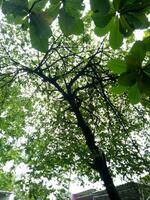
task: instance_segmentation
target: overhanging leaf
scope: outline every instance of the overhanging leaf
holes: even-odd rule
[[[128,94],[129,100],[132,104],[136,104],[140,102],[141,95],[138,87],[137,84],[132,85],[134,86],[128,88]]]
[[[148,74],[146,75],[150,77],[150,68],[147,69],[145,69],[144,72],[146,74]]]
[[[149,7],[149,2],[146,0],[120,0],[120,6],[121,12],[125,13],[130,12],[140,12],[144,10],[148,7]]]
[[[126,16],[127,20],[131,27],[133,27],[135,29],[141,29],[145,28],[149,26],[149,24],[147,16],[143,13],[134,13],[130,12],[132,13],[127,13]]]
[[[3,13],[8,15],[11,14],[15,16],[19,16],[23,17],[27,15],[28,13],[28,1],[26,0],[3,0],[2,9],[2,11]]]
[[[113,13],[103,14],[103,15],[99,12],[95,13],[93,13],[92,16],[92,18],[94,22],[97,27],[103,28],[109,23],[113,16]]]
[[[33,48],[34,48],[42,52],[46,52],[48,48],[48,40],[52,33],[51,34],[51,30],[47,21],[43,16],[44,15],[38,14],[31,14],[30,19],[30,35],[31,41]]]
[[[128,56],[126,57],[126,61],[128,68],[129,71],[132,71],[137,69],[141,67],[142,62],[146,54],[146,51],[142,42],[141,41],[137,41],[133,46],[130,51]]]
[[[47,22],[49,24],[50,24],[55,20],[59,13],[60,3],[56,4],[52,4],[49,6],[50,7],[46,9],[42,14]]]
[[[65,10],[63,7],[60,11],[59,16],[59,24],[62,31],[66,36],[73,34],[79,35],[80,34],[84,32],[84,27],[83,23],[81,19],[70,16]]]
[[[43,0],[39,1],[35,0],[28,0],[29,4],[29,10],[33,5],[32,13],[33,11],[36,12],[41,12],[42,10],[46,5],[48,1],[49,0]]]
[[[123,37],[127,37],[131,35],[134,29],[132,29],[134,28],[130,26],[126,18],[126,15],[121,15],[119,21],[119,28],[120,32],[125,36]]]
[[[99,13],[104,14],[108,13],[109,9],[110,9],[110,5],[109,0],[104,0],[106,1],[102,0],[90,0],[91,9],[95,12],[101,12]]]
[[[66,12],[71,16],[75,17],[80,16],[80,9],[81,11],[84,7],[83,4],[83,0],[68,0],[70,1],[65,1],[64,6]]]
[[[56,4],[60,3],[60,0],[50,0],[51,5],[52,4]]]
[[[150,36],[145,38],[144,37],[143,44],[146,51],[150,51]]]
[[[122,44],[123,40],[123,36],[120,32],[119,27],[119,21],[118,17],[114,17],[111,28],[110,33],[109,41],[112,48],[115,49],[119,48]]]
[[[110,60],[107,64],[108,68],[113,72],[117,74],[119,74],[123,73],[127,71],[127,66],[125,62],[119,59],[114,59]]]
[[[112,86],[111,91],[113,94],[121,94],[127,91],[128,89],[129,88],[121,85],[114,85],[116,86]]]
[[[24,20],[24,18],[23,17],[18,15],[16,16],[12,15],[14,14],[9,14],[8,16],[7,14],[7,19],[8,23],[13,24],[22,24]]]
[[[108,25],[103,28],[97,27],[95,27],[94,31],[97,36],[100,37],[104,36],[104,35],[110,31],[110,22]]]
[[[118,80],[118,82],[120,85],[127,86],[131,86],[135,84],[136,83],[137,73],[136,72],[132,72],[128,73],[130,72],[126,72],[122,74],[121,74]]]
[[[118,0],[120,1],[119,8],[123,8],[127,5],[129,5],[129,6],[133,4],[136,0]]]
[[[139,79],[138,84],[140,91],[148,96],[150,96],[150,77],[145,73],[144,73],[140,80]]]
[[[4,0],[0,0],[0,8],[1,8],[3,1]]]
[[[120,1],[121,0],[113,0],[113,5],[116,11],[119,9]]]

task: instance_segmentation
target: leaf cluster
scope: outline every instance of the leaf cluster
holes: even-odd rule
[[[77,35],[81,35],[84,31],[84,22],[83,11],[85,11],[86,5],[82,0],[75,0],[77,1],[69,0],[57,0],[53,1],[43,0],[3,0],[1,4],[2,8],[2,11],[7,18],[9,22],[21,24],[22,29],[29,29],[31,42],[33,47],[38,50],[42,52],[46,52],[48,48],[48,39],[52,36],[51,25],[53,21],[57,18],[59,22],[59,26],[64,35],[66,36],[74,34]],[[150,3],[146,0],[113,0],[113,2],[106,0],[90,0],[90,7],[91,17],[94,22],[96,27],[95,32],[98,36],[102,36],[109,32],[110,32],[109,40],[111,48],[115,49],[119,48],[122,44],[123,38],[128,36],[132,34],[135,29],[141,29],[148,28],[149,26],[147,15],[145,15],[149,13]]]

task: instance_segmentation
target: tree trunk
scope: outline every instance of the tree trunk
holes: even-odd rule
[[[95,139],[94,135],[91,130],[91,129],[87,124],[84,119],[80,111],[78,106],[74,103],[76,102],[70,102],[71,107],[76,117],[78,123],[78,127],[81,128],[81,129],[86,141],[86,143],[89,148],[93,159],[92,168],[97,171],[100,175],[100,176],[103,181],[109,196],[110,200],[121,200],[117,191],[114,185],[113,180],[109,171],[106,161],[105,157],[104,152],[97,147],[95,143]]]
[[[104,153],[101,154],[103,155],[96,158],[95,159],[95,166],[94,166],[97,171],[99,172],[100,176],[103,181],[105,186],[110,199],[113,200],[121,200],[121,198],[120,198],[115,186],[114,185],[113,180],[110,173],[106,162]]]

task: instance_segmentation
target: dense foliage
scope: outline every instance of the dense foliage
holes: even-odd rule
[[[1,156],[1,169],[8,160],[14,160],[14,165],[11,170],[15,172],[15,167],[22,163],[26,164],[28,171],[24,177],[20,177],[21,181],[17,181],[17,190],[23,189],[25,199],[36,199],[41,195],[44,200],[53,192],[58,200],[68,198],[59,196],[59,192],[66,194],[72,173],[76,173],[80,177],[88,176],[90,181],[98,181],[101,176],[111,198],[117,200],[108,189],[106,177],[111,175],[107,172],[106,159],[112,176],[120,175],[124,178],[132,179],[136,176],[141,176],[144,172],[148,172],[149,161],[148,152],[149,109],[150,83],[150,38],[148,30],[145,38],[141,41],[135,41],[132,32],[138,28],[149,28],[148,16],[150,5],[148,0],[117,0],[111,1],[91,0],[89,4],[80,0],[49,0],[4,0],[1,1],[2,11],[6,18],[1,23],[0,37],[1,41],[0,54],[0,100],[1,104],[0,123],[0,144],[3,150]],[[54,181],[61,186],[56,191],[53,185]],[[113,185],[110,177],[109,181]],[[86,8],[90,5],[90,9]]]
[[[59,21],[59,25],[62,31],[65,35],[69,35],[74,34],[79,35],[84,32],[84,22],[82,14],[85,7],[85,2],[82,0],[49,0],[22,0],[24,1],[16,0],[2,0],[2,11],[11,22],[21,24],[24,29],[29,29],[32,46],[37,49],[45,52],[48,48],[48,38],[53,35],[50,26],[57,16]],[[115,49],[121,46],[124,37],[131,35],[135,29],[143,28],[147,28],[149,25],[148,19],[146,15],[149,11],[150,4],[148,0],[114,0],[111,2],[108,0],[90,0],[90,4],[91,8],[90,14],[96,26],[96,32],[101,36],[110,31],[110,35],[109,39],[111,47]]]

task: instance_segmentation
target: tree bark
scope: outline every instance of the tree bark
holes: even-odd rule
[[[113,180],[109,171],[105,157],[105,155],[103,151],[97,147],[95,143],[95,139],[94,134],[93,134],[91,129],[85,121],[78,107],[75,102],[70,102],[71,107],[76,117],[78,123],[78,127],[81,129],[86,141],[86,143],[91,153],[93,160],[92,168],[98,172],[99,173],[102,180],[103,181],[107,191],[110,200],[121,200],[115,186],[113,182]]]

